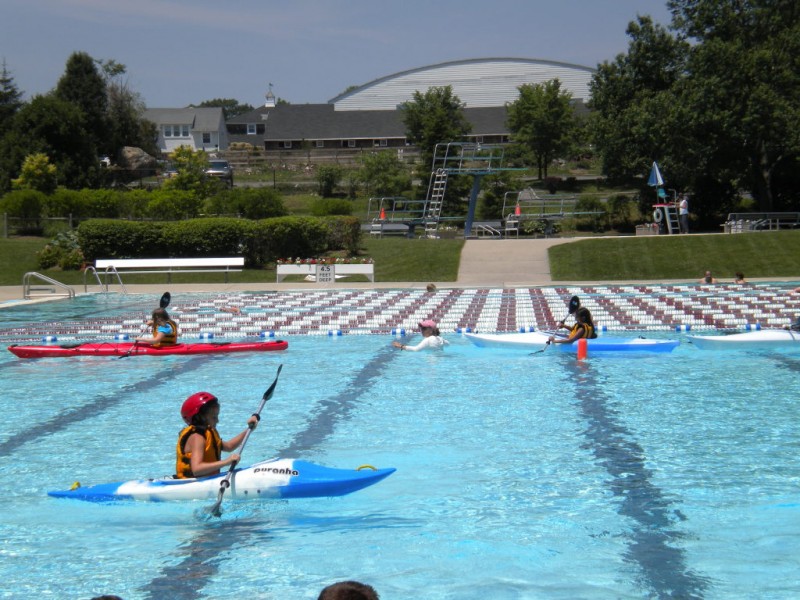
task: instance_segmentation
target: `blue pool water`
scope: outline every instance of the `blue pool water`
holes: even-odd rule
[[[800,355],[788,352],[716,353],[694,349],[682,334],[655,333],[684,342],[671,354],[593,356],[579,363],[572,355],[477,348],[453,332],[444,354],[397,352],[388,335],[290,336],[287,352],[195,357],[22,360],[0,352],[4,425],[0,434],[0,487],[4,492],[4,517],[0,522],[0,598],[90,597],[107,592],[128,600],[152,598],[315,598],[322,586],[352,578],[372,584],[385,600],[412,598],[441,599],[791,598],[800,596],[800,429],[797,418]],[[343,498],[224,504],[223,518],[209,521],[198,517],[206,503],[124,503],[101,505],[49,498],[47,490],[172,473],[181,401],[202,388],[222,399],[221,432],[227,438],[240,431],[281,364],[281,380],[244,452],[243,463],[273,456],[296,457],[334,467],[397,466],[397,473],[375,486]],[[3,310],[4,323],[22,324],[50,319],[83,319],[138,310],[131,301],[90,298]]]

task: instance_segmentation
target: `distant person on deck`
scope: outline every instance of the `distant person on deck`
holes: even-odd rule
[[[548,343],[570,344],[581,338],[593,339],[597,337],[595,327],[591,313],[587,308],[581,307],[575,313],[575,318],[576,322],[571,328],[567,327],[564,321],[559,322],[559,328],[570,329],[570,333],[567,338],[556,337],[552,335],[548,338]]]
[[[680,232],[685,234],[689,234],[689,209],[688,196],[685,194],[683,194],[678,205],[679,214],[679,218]]]
[[[151,345],[155,347],[170,346],[177,344],[178,330],[177,324],[172,320],[167,312],[164,308],[156,308],[152,313],[152,319],[146,323],[152,328],[152,337],[137,337],[135,341],[138,343]]]

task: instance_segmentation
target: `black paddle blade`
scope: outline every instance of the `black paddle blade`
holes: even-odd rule
[[[574,296],[570,299],[569,306],[569,314],[574,314],[580,307],[581,306],[579,297],[578,296]]]
[[[262,403],[268,401],[272,396],[278,382],[278,378],[282,370],[283,364],[280,364],[277,370],[277,372],[274,380],[270,386],[265,392],[262,398]]]
[[[168,307],[170,303],[171,300],[171,296],[169,292],[165,292],[162,296],[159,303],[160,308],[164,309]]]

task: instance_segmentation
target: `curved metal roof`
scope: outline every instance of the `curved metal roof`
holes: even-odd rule
[[[375,80],[329,100],[336,111],[361,110],[395,110],[399,104],[411,100],[415,91],[425,92],[430,87],[452,86],[453,92],[467,107],[498,107],[518,99],[518,87],[524,84],[537,84],[558,78],[564,90],[569,91],[575,100],[587,101],[589,97],[589,83],[595,70],[584,66],[544,60],[516,58],[483,58],[446,62],[401,72]]]

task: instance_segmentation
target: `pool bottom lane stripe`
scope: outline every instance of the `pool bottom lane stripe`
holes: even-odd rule
[[[194,539],[181,545],[176,554],[183,557],[178,563],[163,568],[160,575],[140,589],[151,600],[160,600],[167,597],[173,600],[193,599],[201,596],[201,591],[217,573],[226,554],[233,547],[247,547],[251,536],[258,535],[260,544],[264,542],[264,524],[261,520],[255,523],[246,519],[239,519],[230,522],[223,519],[214,522]],[[360,400],[368,395],[373,383],[378,380],[391,361],[400,354],[389,345],[381,348],[375,356],[354,374],[352,381],[338,395],[320,402],[321,408],[286,447],[276,451],[276,456],[295,456],[304,454],[324,443],[328,436],[332,435],[338,422],[350,418],[351,413],[357,408]]]
[[[709,582],[708,578],[696,574],[687,568],[685,555],[678,543],[683,534],[672,529],[675,520],[685,520],[684,516],[666,499],[662,490],[651,481],[652,472],[645,466],[646,460],[645,452],[611,410],[601,384],[602,374],[595,371],[589,361],[573,361],[570,369],[571,378],[575,383],[575,396],[587,425],[585,432],[588,449],[592,450],[598,464],[604,467],[612,477],[608,483],[614,496],[623,499],[619,505],[619,514],[632,520],[632,529],[627,535],[629,539],[625,560],[638,566],[642,574],[642,585],[652,591],[653,597],[698,599],[703,597]]]
[[[38,441],[73,425],[97,417],[118,404],[125,399],[128,394],[146,392],[164,386],[166,382],[173,381],[176,374],[194,371],[206,363],[212,356],[197,356],[185,361],[171,363],[152,373],[148,378],[88,399],[83,403],[76,406],[68,404],[69,408],[61,411],[50,419],[42,422],[38,422],[33,426],[14,435],[0,444],[0,457],[9,456],[24,444]]]

